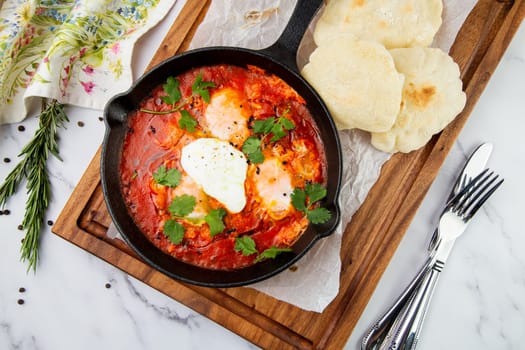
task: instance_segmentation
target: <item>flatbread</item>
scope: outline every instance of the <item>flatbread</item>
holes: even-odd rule
[[[339,130],[356,128],[368,131],[380,132],[389,130],[393,124],[400,109],[403,76],[396,71],[392,57],[383,45],[376,42],[360,40],[348,34],[333,37],[329,40],[324,42],[313,51],[307,64],[303,67],[302,75],[318,92],[323,99],[331,113]]]
[[[331,0],[327,4],[314,29],[314,39],[317,45],[323,45],[331,36],[343,33],[350,33],[360,38],[380,42],[388,48],[427,46],[431,44],[436,33],[442,22],[441,18],[443,7],[442,0]]]
[[[401,109],[392,128],[388,131],[379,133],[372,133],[372,146],[387,152],[409,152],[419,148],[428,142],[433,135],[439,132],[455,118],[463,110],[466,100],[466,96],[462,89],[462,84],[459,67],[448,54],[439,49],[418,47],[419,48],[402,48],[390,50],[397,70],[405,76],[403,89]]]

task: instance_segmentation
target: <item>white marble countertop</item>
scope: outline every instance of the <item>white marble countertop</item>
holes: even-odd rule
[[[503,175],[506,181],[471,224],[467,233],[459,239],[437,288],[422,335],[420,349],[520,349],[525,343],[525,273],[525,234],[521,220],[525,207],[525,184],[521,173],[525,168],[525,148],[522,136],[525,125],[523,99],[525,88],[525,26],[522,25],[498,67],[400,245],[347,344],[346,349],[356,349],[363,332],[404,288],[425,258],[425,250],[439,210],[456,173],[467,155],[481,142],[492,142],[494,150],[489,166]],[[7,205],[0,219],[0,348],[5,349],[191,349],[249,349],[255,347],[245,340],[79,248],[51,233],[50,226],[45,227],[41,241],[41,260],[36,274],[26,272],[26,265],[19,261],[19,250],[23,232],[17,229],[23,218],[25,196],[23,188]],[[69,122],[66,130],[60,131],[60,150],[63,162],[52,159],[50,165],[53,196],[46,217],[50,224],[56,219],[102,141],[104,129],[100,111],[68,108]],[[17,161],[17,155],[33,134],[37,123],[36,118],[29,118],[21,124],[0,126],[0,177],[2,181]],[[135,52],[134,71],[137,75],[142,72],[182,5],[177,4],[162,23],[140,40]]]

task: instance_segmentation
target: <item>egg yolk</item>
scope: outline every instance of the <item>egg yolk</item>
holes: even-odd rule
[[[250,136],[250,132],[248,128],[248,120],[251,115],[251,111],[247,100],[239,91],[231,88],[224,88],[212,94],[210,103],[207,107],[204,115],[205,119],[205,126],[216,138],[228,141],[235,145],[242,145],[245,140]]]

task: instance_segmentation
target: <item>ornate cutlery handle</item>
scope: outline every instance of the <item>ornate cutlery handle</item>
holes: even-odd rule
[[[422,299],[421,305],[416,315],[412,326],[409,332],[407,339],[407,350],[414,350],[416,347],[419,340],[419,337],[425,317],[427,313],[433,293],[443,267],[443,264],[440,262],[436,262],[433,266],[429,273],[427,277],[423,280],[422,285],[425,284],[426,286]]]
[[[409,350],[413,350],[417,345],[421,328],[429,306],[438,279],[444,264],[439,261],[432,263],[432,268],[426,271],[418,286],[410,296],[409,300],[398,315],[384,340],[378,349],[385,350],[404,349]]]
[[[361,346],[361,350],[366,350],[375,349],[376,345],[385,338],[385,333],[387,330],[399,316],[404,307],[418,288],[422,280],[428,273],[431,269],[434,261],[430,256],[409,284],[392,305],[379,320],[375,322],[362,339]]]

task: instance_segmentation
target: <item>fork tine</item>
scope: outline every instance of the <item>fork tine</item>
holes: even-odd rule
[[[485,169],[479,174],[475,177],[469,181],[463,184],[463,188],[447,203],[447,207],[455,209],[463,205],[464,201],[469,198],[472,192],[472,188],[485,176],[489,169]]]
[[[485,202],[497,189],[504,181],[504,179],[500,179],[497,183],[490,188],[476,203],[465,218],[467,220],[469,220],[481,207]],[[496,176],[485,188],[496,180],[498,176]]]
[[[463,218],[463,220],[468,221],[481,207],[503,182],[503,178],[494,184],[494,182],[498,179],[499,175],[489,171],[489,169],[486,169],[473,179],[455,196],[450,200],[447,206]]]
[[[475,201],[479,196],[482,193],[495,181],[498,175],[491,179],[491,178],[494,173],[494,171],[487,173],[489,169],[487,169],[483,172],[484,176],[480,178],[476,178],[476,183],[474,183],[474,186],[464,197],[457,206],[462,208],[458,210],[459,215],[464,215],[475,202]]]

